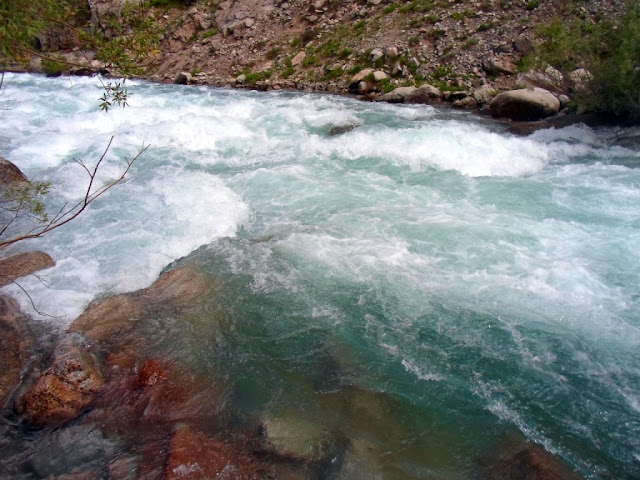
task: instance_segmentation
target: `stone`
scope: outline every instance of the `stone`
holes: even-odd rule
[[[301,50],[291,61],[292,66],[297,66],[303,63],[306,58],[306,52],[302,51]]]
[[[497,56],[487,55],[482,58],[482,67],[489,75],[497,75],[502,74],[511,75],[515,73],[517,69],[514,60],[510,56],[504,55]]]
[[[55,263],[49,255],[40,251],[31,251],[22,253],[6,258],[0,259],[0,286],[4,286],[12,283],[17,279],[32,274],[41,270],[55,266]]]
[[[8,403],[20,384],[20,377],[29,359],[29,351],[34,342],[33,336],[27,324],[27,318],[21,311],[16,301],[6,296],[0,296],[0,410]]]
[[[15,164],[4,158],[0,156],[0,190],[5,189],[11,185],[17,182],[26,182],[29,180],[27,178]]]
[[[569,97],[569,96],[563,94],[558,96],[558,100],[560,101],[560,109],[563,109],[568,107],[571,101]]]
[[[424,84],[408,95],[405,99],[405,103],[423,104],[427,104],[432,103],[441,99],[442,95],[439,89],[429,84]]]
[[[370,52],[369,57],[372,63],[376,63],[376,62],[384,57],[384,54],[381,48],[375,48]]]
[[[261,464],[247,454],[220,440],[211,437],[186,426],[178,426],[171,440],[167,466],[163,480],[203,479],[208,478],[247,480],[257,479],[262,468]]]
[[[373,78],[375,82],[379,82],[383,80],[388,78],[388,76],[385,72],[381,71],[375,71],[373,74]]]
[[[330,128],[328,132],[329,137],[330,136],[335,136],[343,134],[353,130],[353,129],[357,128],[357,125],[353,124],[347,124],[345,125],[335,125]]]
[[[108,340],[117,333],[121,335],[134,327],[135,321],[141,314],[143,310],[142,306],[138,303],[129,295],[118,295],[93,302],[69,327],[68,332],[81,332],[87,340],[104,342]]]
[[[66,336],[57,346],[54,352],[51,366],[43,372],[34,385],[18,400],[16,411],[31,423],[37,426],[57,426],[74,419],[84,412],[93,403],[96,394],[104,384],[103,378],[97,358],[86,349],[75,336]]]
[[[589,82],[593,79],[593,75],[587,70],[583,68],[578,69],[574,70],[568,74],[568,78],[571,83],[572,90],[579,93],[586,93],[589,89]]]
[[[385,48],[384,53],[386,57],[393,59],[397,58],[399,56],[399,52],[397,47],[393,46]]]
[[[547,90],[539,88],[528,88],[505,92],[498,95],[490,102],[491,115],[494,117],[503,117],[519,121],[533,121],[542,119],[558,113],[560,106],[560,101],[552,93]]]
[[[472,95],[474,99],[475,99],[477,103],[481,105],[489,103],[494,96],[496,92],[494,88],[490,85],[483,85],[473,91]]]
[[[105,438],[101,431],[94,425],[76,425],[65,428],[54,430],[38,440],[29,461],[30,466],[40,478],[48,478],[73,472],[82,472],[92,468],[105,466],[117,450],[117,444],[112,440]]]
[[[180,72],[176,77],[173,84],[186,85],[192,82],[192,75],[188,72]]]
[[[566,92],[566,83],[562,73],[552,67],[548,67],[543,71],[531,70],[527,72],[519,74],[516,79],[516,84],[521,88],[541,88],[558,94]]]
[[[327,430],[322,426],[300,416],[294,410],[280,414],[270,414],[263,420],[263,429],[265,441],[268,449],[281,456],[304,461],[317,461],[326,457],[329,453],[331,441]]]
[[[534,42],[528,37],[520,37],[513,42],[513,46],[516,51],[521,54],[524,55],[531,53],[535,50],[536,47]]]
[[[478,104],[478,103],[473,96],[467,96],[464,98],[460,99],[453,102],[453,106],[457,108],[466,109],[470,109],[477,108]]]
[[[235,79],[235,84],[240,85],[244,84],[246,80],[246,75],[244,74],[239,74]]]
[[[412,86],[402,87],[397,88],[390,92],[383,95],[379,100],[390,103],[403,103],[407,97],[415,92],[416,87]]]

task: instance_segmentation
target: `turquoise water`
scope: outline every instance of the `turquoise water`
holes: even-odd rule
[[[295,409],[299,417],[320,424],[338,444],[341,437],[372,452],[368,478],[469,478],[479,460],[509,435],[521,435],[557,454],[588,479],[631,479],[640,477],[640,190],[639,152],[611,145],[612,132],[579,126],[516,137],[502,132],[502,126],[466,113],[424,107],[363,103],[347,98],[277,92],[267,93],[132,83],[130,107],[105,114],[99,111],[100,84],[90,79],[46,79],[34,76],[10,75],[6,95],[16,103],[10,111],[0,111],[0,153],[20,166],[30,178],[50,179],[56,187],[51,200],[58,205],[79,197],[86,180],[72,158],[91,160],[102,153],[111,135],[116,135],[103,175],[113,179],[121,167],[119,156],[132,157],[141,145],[150,145],[126,182],[110,192],[72,225],[29,245],[52,253],[58,265],[47,274],[48,288],[33,278],[25,282],[38,308],[58,317],[44,320],[65,327],[97,296],[145,288],[171,262],[199,264],[220,283],[220,297],[203,303],[199,317],[212,320],[210,334],[189,337],[179,348],[196,369],[214,368],[233,381],[231,404],[240,418],[262,417]],[[328,471],[344,479],[356,463],[347,450]],[[344,134],[330,135],[332,126],[354,126]]]

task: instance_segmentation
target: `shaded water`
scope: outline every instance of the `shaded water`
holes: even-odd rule
[[[34,279],[24,281],[38,308],[60,317],[50,321],[65,327],[94,297],[146,287],[171,262],[198,264],[220,284],[219,296],[194,307],[200,329],[169,338],[158,332],[157,342],[200,371],[214,370],[233,381],[231,404],[239,419],[295,414],[350,442],[351,450],[337,449],[327,476],[374,478],[469,478],[477,462],[514,431],[558,454],[588,479],[640,477],[640,192],[639,153],[608,144],[609,132],[580,127],[542,131],[525,138],[500,133],[503,127],[464,113],[419,106],[392,106],[319,95],[250,92],[131,83],[131,106],[105,115],[98,111],[99,84],[89,79],[49,79],[19,75],[9,77],[7,92],[15,102],[13,110],[0,112],[0,154],[17,163],[30,178],[50,179],[56,187],[51,200],[59,205],[79,197],[86,180],[72,158],[96,159],[113,133],[116,138],[103,174],[111,179],[119,172],[118,157],[134,155],[142,143],[152,145],[135,166],[128,181],[110,192],[70,226],[28,246],[49,251],[59,264],[47,273],[47,287]],[[329,135],[335,126],[356,125],[345,134]]]

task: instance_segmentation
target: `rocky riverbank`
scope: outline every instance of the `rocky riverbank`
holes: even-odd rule
[[[212,2],[203,0],[182,5],[178,2],[151,2],[149,7],[134,9],[129,3],[115,0],[90,0],[92,27],[108,38],[128,38],[134,35],[141,18],[145,19],[145,34],[153,46],[141,56],[141,77],[151,81],[237,87],[264,90],[292,89],[305,91],[356,94],[362,99],[414,103],[435,103],[484,112],[499,118],[529,121],[571,111],[572,97],[586,86],[591,74],[583,68],[568,72],[561,72],[547,65],[528,66],[538,44],[537,27],[553,20],[568,21],[575,17],[597,20],[619,16],[625,1],[591,1],[578,5],[557,1],[399,1],[277,0]],[[108,71],[109,67],[95,59],[93,53],[77,50],[53,53],[72,66],[71,72]],[[40,57],[34,57],[30,68],[39,71],[43,67]],[[42,41],[46,45],[61,45],[61,41]],[[515,89],[518,93],[499,96]],[[501,97],[490,106],[495,96]]]

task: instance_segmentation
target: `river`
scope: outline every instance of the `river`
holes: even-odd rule
[[[504,125],[464,112],[429,107],[367,103],[344,97],[286,92],[258,92],[127,81],[129,106],[106,113],[99,111],[100,82],[89,78],[57,78],[8,74],[3,89],[6,110],[0,111],[0,154],[18,165],[29,178],[52,181],[49,201],[53,209],[81,198],[89,177],[72,159],[95,162],[115,135],[99,178],[112,180],[143,145],[150,145],[122,184],[109,191],[75,221],[43,238],[21,244],[16,249],[38,248],[51,254],[58,264],[43,276],[22,281],[38,310],[54,317],[39,316],[17,287],[6,287],[36,319],[64,329],[94,298],[146,287],[172,262],[194,262],[220,282],[222,294],[215,302],[234,322],[221,341],[212,327],[211,342],[194,343],[193,359],[220,364],[229,378],[237,379],[237,410],[247,414],[271,408],[296,408],[323,419],[338,413],[324,401],[347,384],[386,394],[392,414],[380,422],[370,441],[389,454],[382,478],[467,478],[471,464],[509,435],[521,435],[563,458],[578,472],[589,479],[635,479],[640,472],[640,153],[612,144],[613,131],[576,126],[519,137],[506,133]]]

